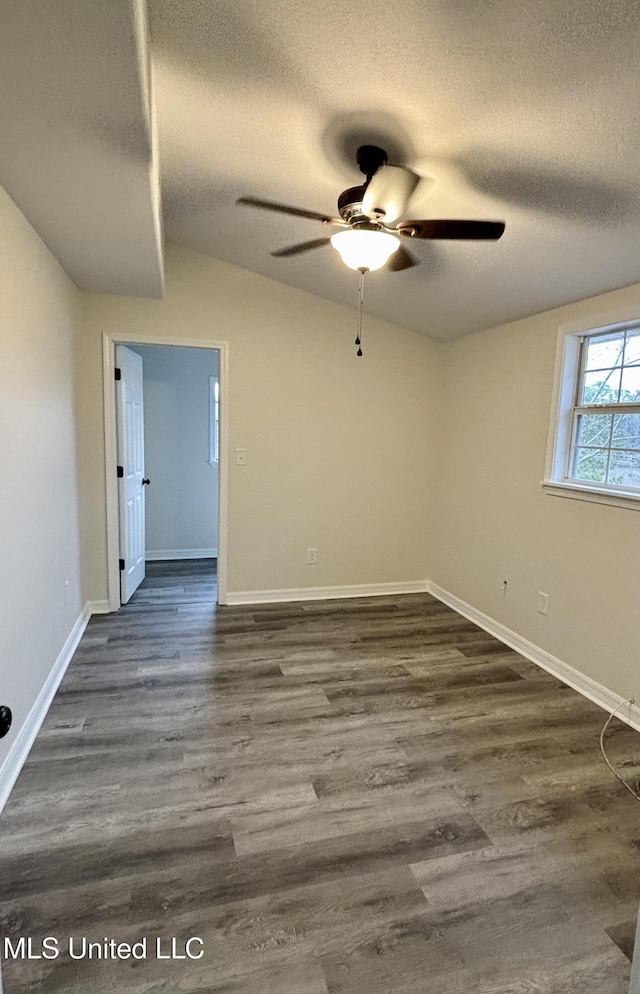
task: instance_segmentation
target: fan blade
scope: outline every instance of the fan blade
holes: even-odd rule
[[[262,209],[320,221],[327,224],[336,224],[341,225],[344,223],[339,219],[335,218],[315,212],[291,206],[250,197],[242,197],[236,200],[236,204],[256,207]]]
[[[405,213],[411,197],[419,183],[420,177],[415,173],[404,167],[389,165],[383,165],[374,175],[367,186],[363,201],[363,213],[374,220],[381,219],[388,224],[393,223]]]
[[[283,249],[272,252],[271,255],[275,257],[287,257],[299,254],[315,248],[320,247],[330,242],[330,237],[325,237],[293,245]]]
[[[422,239],[499,240],[506,228],[504,222],[463,220],[408,220],[401,223],[395,230],[396,234]]]
[[[397,250],[392,253],[385,267],[389,271],[396,272],[408,269],[418,265],[419,261],[413,254],[409,252],[401,244]]]

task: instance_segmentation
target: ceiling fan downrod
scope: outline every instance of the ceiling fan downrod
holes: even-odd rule
[[[363,145],[358,148],[356,154],[356,161],[359,168],[366,178],[366,187],[375,173],[384,165],[388,162],[388,154],[382,149],[373,145]]]

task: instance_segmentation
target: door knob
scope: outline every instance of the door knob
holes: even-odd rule
[[[0,738],[4,737],[8,733],[12,723],[12,713],[10,707],[2,705],[4,706],[0,706]]]
[[[147,478],[143,478],[142,483],[144,485],[150,485],[151,480]]]

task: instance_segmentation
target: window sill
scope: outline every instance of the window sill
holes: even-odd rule
[[[640,494],[632,492],[621,491],[617,492],[577,484],[572,482],[542,481],[542,487],[546,493],[553,496],[586,501],[626,508],[633,510],[640,511]]]

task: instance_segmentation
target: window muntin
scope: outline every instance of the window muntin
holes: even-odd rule
[[[572,418],[572,433],[566,480],[580,482],[614,491],[620,490],[640,493],[640,325],[613,331],[599,332],[582,337],[576,395]]]

